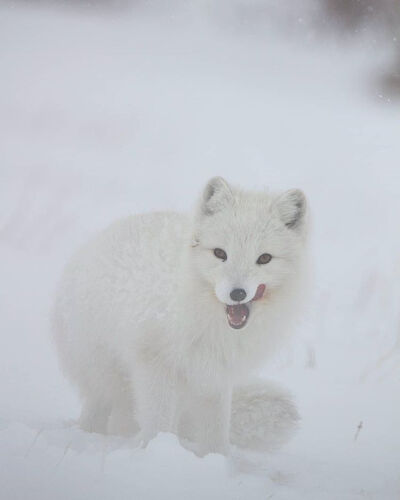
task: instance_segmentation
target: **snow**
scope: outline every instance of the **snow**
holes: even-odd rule
[[[2,76],[0,86],[0,257],[0,397],[0,490],[3,499],[135,499],[176,498],[316,500],[359,499],[393,500],[400,497],[400,239],[398,217],[400,206],[400,131],[396,104],[374,87],[372,74],[389,57],[377,47],[374,51],[361,43],[348,46],[296,34],[298,38],[280,34],[278,29],[247,31],[223,21],[220,15],[206,17],[203,9],[175,8],[118,11],[96,11],[5,3],[0,8]],[[294,394],[302,416],[302,427],[292,442],[274,454],[253,454],[234,449],[231,459],[213,454],[201,459],[181,447],[173,435],[160,435],[144,449],[134,448],[133,440],[83,433],[72,423],[79,411],[79,400],[59,371],[49,332],[48,315],[58,276],[75,247],[116,218],[130,213],[164,209],[189,210],[207,178],[218,174],[244,187],[303,188],[312,208],[312,243],[313,293],[293,340],[264,374],[287,386]]]

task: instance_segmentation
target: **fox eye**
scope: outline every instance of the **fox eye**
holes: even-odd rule
[[[227,259],[227,255],[225,251],[219,248],[215,248],[213,252],[215,256],[223,261],[226,261]]]
[[[260,255],[258,259],[257,260],[257,264],[266,264],[270,262],[272,258],[271,254],[265,253],[261,255]]]

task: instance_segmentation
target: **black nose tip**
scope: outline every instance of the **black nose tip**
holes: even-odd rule
[[[230,296],[232,300],[237,301],[241,301],[245,299],[246,297],[246,293],[244,289],[235,289],[231,291]]]

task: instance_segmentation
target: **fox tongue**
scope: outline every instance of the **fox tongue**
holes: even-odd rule
[[[238,329],[242,328],[245,324],[248,318],[249,314],[249,309],[246,304],[239,304],[237,305],[227,305],[226,307],[227,317],[229,324],[232,328]]]
[[[254,298],[252,299],[253,301],[258,300],[262,298],[266,288],[266,285],[264,284],[260,284],[257,289]]]

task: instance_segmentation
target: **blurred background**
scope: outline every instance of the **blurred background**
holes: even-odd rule
[[[160,491],[176,498],[213,498],[398,499],[400,495],[399,459],[400,441],[400,233],[400,6],[398,0],[314,0],[60,1],[1,1],[0,8],[0,478],[7,499],[29,498],[159,498]],[[295,394],[303,419],[301,431],[285,451],[266,458],[267,467],[249,466],[241,476],[227,474],[221,462],[181,455],[176,443],[160,437],[150,451],[127,461],[121,449],[128,443],[91,439],[63,423],[79,414],[78,398],[60,374],[50,335],[49,314],[58,277],[73,250],[116,218],[132,213],[156,210],[191,210],[206,180],[216,174],[245,188],[302,188],[308,196],[312,215],[311,256],[313,283],[309,304],[292,342],[264,373],[284,383]],[[140,469],[139,479],[125,463]]]

